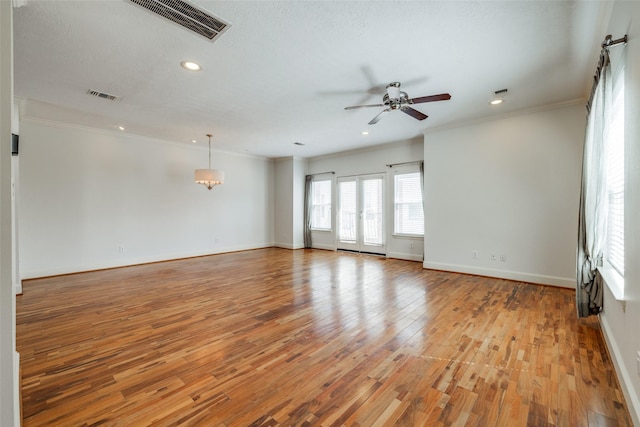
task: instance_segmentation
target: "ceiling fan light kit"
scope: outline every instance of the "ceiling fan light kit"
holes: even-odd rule
[[[379,104],[360,105],[345,107],[345,110],[373,107],[387,107],[372,119],[368,124],[371,125],[375,124],[386,114],[394,110],[399,110],[418,120],[425,120],[428,116],[410,106],[414,104],[438,101],[442,101],[451,99],[451,95],[447,93],[414,98],[409,98],[406,92],[400,90],[401,82],[392,82],[385,87],[387,92],[383,97],[383,103]]]

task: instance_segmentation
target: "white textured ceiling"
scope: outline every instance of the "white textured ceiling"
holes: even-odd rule
[[[205,133],[214,133],[214,148],[272,157],[291,156],[308,157],[418,137],[424,129],[584,98],[598,55],[595,50],[604,35],[598,33],[605,8],[601,1],[215,1],[197,0],[193,3],[230,23],[232,27],[212,43],[125,0],[97,1],[27,1],[26,6],[14,9],[15,96],[64,107],[64,119],[99,128],[116,129],[119,124],[131,133],[187,144],[193,139],[205,144]],[[452,100],[413,106],[430,117],[422,122],[398,111],[390,112],[377,125],[366,125],[382,108],[345,111],[343,107],[361,103],[380,103],[386,83],[399,80],[410,98],[448,92]],[[505,88],[509,90],[505,103],[498,108],[487,105],[494,91]],[[86,95],[88,88],[123,97],[116,103]],[[184,59],[200,63],[204,70],[194,73],[183,70],[179,65]]]

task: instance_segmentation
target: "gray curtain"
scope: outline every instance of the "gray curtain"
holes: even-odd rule
[[[424,166],[424,162],[421,162],[420,165],[419,169],[420,173],[420,184],[421,188],[422,198],[423,210],[424,208]]]
[[[420,172],[420,184],[421,188],[422,200],[423,213],[424,217],[423,219],[425,227],[424,228],[426,231],[426,221],[425,204],[424,183],[424,162],[422,162],[421,161],[419,170]],[[426,233],[423,234],[423,239],[426,239]],[[423,250],[423,262],[425,258],[424,252],[424,248]],[[423,243],[423,247],[425,246]]]
[[[599,313],[602,309],[603,295],[603,281],[597,269],[602,263],[605,237],[606,235],[607,197],[605,141],[607,130],[607,119],[610,109],[612,88],[611,79],[611,71],[607,51],[603,50],[604,58],[600,78],[595,90],[588,117],[583,155],[582,179],[580,199],[578,240],[577,249],[577,279],[576,302],[578,317],[585,317]]]
[[[313,177],[312,175],[307,175],[305,178],[304,215],[304,228],[303,232],[304,236],[304,248],[312,248],[311,225],[311,211],[312,207],[311,192],[311,188]]]

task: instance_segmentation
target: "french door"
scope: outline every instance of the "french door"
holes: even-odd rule
[[[339,249],[380,254],[385,254],[384,235],[384,205],[383,201],[384,175],[376,174],[374,175],[364,175],[353,177],[343,177],[337,179],[338,194],[337,235],[337,248]]]

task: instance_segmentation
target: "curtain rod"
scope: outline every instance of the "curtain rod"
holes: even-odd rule
[[[327,171],[329,172],[324,172],[312,174],[308,174],[307,176],[313,176],[327,174],[335,174],[335,172],[333,171]]]
[[[627,43],[627,36],[626,34],[622,37],[613,41],[612,35],[608,34],[605,38],[601,45],[601,51],[596,70],[596,72],[593,78],[594,79],[589,99],[586,106],[588,112],[590,111],[591,105],[595,91],[600,79],[602,68],[607,65],[609,61],[608,52],[608,48],[614,46]]]
[[[396,166],[409,164],[413,164],[422,163],[423,161],[424,160],[419,160],[419,161],[402,162],[402,163],[388,164],[385,166],[392,168],[390,167]]]
[[[378,175],[383,175],[386,173],[384,172],[372,172],[368,173],[362,174],[344,175],[336,178],[339,180],[345,178],[349,178],[365,176]]]

